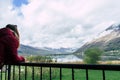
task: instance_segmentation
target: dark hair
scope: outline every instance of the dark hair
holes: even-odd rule
[[[19,36],[19,33],[17,29],[17,25],[12,24],[8,24],[7,26],[6,24],[6,28],[8,28],[12,30]]]
[[[5,28],[8,28],[14,31],[16,31],[17,25],[9,24],[5,26],[7,27]]]

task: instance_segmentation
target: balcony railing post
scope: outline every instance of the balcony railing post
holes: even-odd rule
[[[62,80],[62,68],[60,66],[60,80]]]
[[[52,80],[52,75],[51,66],[50,69],[50,80]]]
[[[40,69],[40,80],[42,80],[42,66]]]
[[[72,68],[72,80],[74,80],[74,68]]]
[[[11,80],[11,65],[8,65],[8,80]]]
[[[88,80],[88,69],[86,69],[86,80]]]
[[[105,70],[102,70],[103,74],[102,72],[103,76],[103,80],[105,80]]]
[[[34,65],[32,68],[32,80],[34,80]]]
[[[2,80],[2,69],[0,69],[1,74],[0,75],[1,79],[0,80]]]

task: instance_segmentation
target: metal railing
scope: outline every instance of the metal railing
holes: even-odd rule
[[[0,80],[64,80],[68,79],[66,77],[72,78],[69,80],[83,80],[81,79],[76,79],[76,74],[79,75],[84,72],[85,73],[84,76],[84,80],[89,80],[89,74],[90,76],[89,70],[97,70],[101,71],[101,79],[99,80],[106,80],[106,72],[104,71],[120,71],[120,65],[103,65],[99,64],[101,65],[84,64],[72,64],[56,63],[21,63],[17,64],[8,64],[4,66],[1,70],[0,75]],[[82,71],[81,72],[81,73],[75,70],[84,70]],[[66,74],[70,73],[69,74],[69,75]],[[69,70],[67,71],[64,70]]]

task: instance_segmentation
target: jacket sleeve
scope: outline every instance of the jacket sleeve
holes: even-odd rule
[[[25,62],[25,61],[24,57],[18,55],[18,51],[17,51],[19,44],[19,42],[14,35],[9,35],[7,36],[6,36],[4,40],[5,40],[5,44],[7,47],[6,46],[5,59],[6,63],[14,63]]]
[[[4,46],[1,42],[0,45],[0,70],[4,64]]]

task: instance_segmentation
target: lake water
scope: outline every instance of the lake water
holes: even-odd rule
[[[79,58],[74,55],[62,55],[58,56],[52,56],[53,60],[56,60],[58,62],[70,62],[81,61],[83,60]]]

